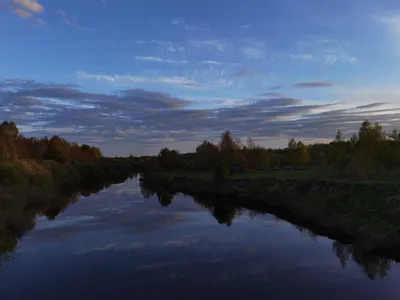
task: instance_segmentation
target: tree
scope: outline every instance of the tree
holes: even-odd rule
[[[249,149],[250,150],[256,148],[256,145],[254,141],[250,136],[247,140],[247,145],[246,143],[247,149]]]
[[[48,144],[47,150],[44,155],[44,159],[51,160],[61,163],[64,163],[71,160],[71,152],[70,145],[66,140],[62,138],[57,135],[54,135],[50,140]]]
[[[344,140],[343,134],[342,133],[340,129],[338,129],[337,132],[335,139],[335,142],[343,142]]]
[[[176,150],[170,150],[167,148],[162,148],[158,156],[162,166],[167,169],[174,169],[179,167],[179,152]]]
[[[0,135],[5,135],[13,139],[15,139],[18,137],[19,131],[15,123],[16,122],[11,122],[5,121],[0,124]]]
[[[297,144],[295,140],[292,138],[291,138],[288,143],[288,149],[295,149],[297,148]]]
[[[353,148],[357,143],[358,141],[358,136],[355,134],[353,134],[350,139],[350,143]]]
[[[219,150],[217,146],[211,142],[206,140],[201,143],[196,149],[195,160],[197,167],[201,169],[206,169],[210,170],[214,167],[217,162],[219,153]]]
[[[218,147],[221,152],[226,153],[234,152],[238,150],[239,146],[240,145],[237,145],[232,137],[231,132],[229,131],[225,131],[221,136],[221,138]]]
[[[398,129],[393,129],[393,131],[387,136],[393,140],[398,141],[400,140],[400,133],[396,130]]]
[[[237,144],[237,141],[235,142],[231,135],[230,131],[225,131],[221,136],[221,138],[218,146],[219,150],[219,160],[224,160],[227,165],[229,170],[232,169],[237,162],[237,158],[238,150],[240,149],[240,145]]]
[[[310,157],[307,146],[303,143],[300,140],[297,144],[296,155],[297,153],[297,165],[304,166],[305,166],[309,163],[310,159]]]
[[[376,141],[385,140],[386,135],[381,125],[376,122],[373,126],[370,121],[366,120],[361,124],[358,135],[358,140],[363,143],[376,142]]]

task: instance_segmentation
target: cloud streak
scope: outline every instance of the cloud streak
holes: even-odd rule
[[[310,82],[303,82],[295,83],[293,86],[297,88],[320,88],[333,87],[335,84],[333,82],[323,81],[314,81]]]
[[[0,118],[16,121],[27,135],[43,135],[60,134],[71,140],[95,144],[101,147],[114,147],[135,153],[128,145],[138,145],[142,148],[158,150],[164,146],[186,145],[193,150],[202,139],[216,140],[222,131],[229,129],[240,137],[251,136],[270,146],[270,140],[278,141],[283,138],[285,144],[290,136],[309,140],[318,139],[333,139],[336,129],[340,127],[345,135],[349,136],[358,129],[360,123],[367,117],[374,121],[378,121],[392,127],[400,125],[400,93],[391,104],[376,101],[361,105],[333,103],[311,104],[307,100],[274,95],[251,99],[220,99],[218,108],[208,109],[197,109],[198,102],[163,93],[140,89],[118,90],[110,94],[87,92],[75,85],[42,83],[30,80],[10,79],[0,83]]]

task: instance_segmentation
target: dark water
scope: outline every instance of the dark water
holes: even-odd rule
[[[352,251],[351,247],[319,236],[270,215],[223,205],[214,205],[212,199],[193,199],[187,196],[175,196],[171,203],[168,195],[151,196],[147,199],[142,196],[138,181],[134,179],[74,202],[58,215],[59,209],[51,216],[37,218],[32,230],[24,235],[11,253],[3,250],[0,277],[0,299],[83,299],[259,299],[400,299],[399,269],[393,261],[377,257],[365,257]]]

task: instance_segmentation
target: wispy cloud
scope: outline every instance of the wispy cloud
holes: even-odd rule
[[[74,21],[68,18],[61,19],[67,26],[78,29],[78,30],[90,32],[97,31],[96,29],[84,27],[78,24]]]
[[[223,63],[219,61],[209,60],[204,60],[199,63],[203,64],[216,65],[222,65]]]
[[[15,9],[15,13],[22,18],[28,18],[32,17],[32,13],[28,11],[21,9],[17,8],[19,9]]]
[[[44,6],[35,0],[12,0],[13,4],[14,4],[21,7],[26,10],[32,13],[43,13],[45,9],[44,10]]]
[[[78,29],[78,30],[90,32],[97,31],[96,29],[84,27],[78,24],[77,21],[78,18],[77,15],[72,15],[67,12],[66,11],[61,9],[57,9],[56,12],[61,18],[62,22],[68,26],[72,28]]]
[[[66,11],[59,9],[57,9],[56,12],[57,14],[63,17],[67,17],[67,15]]]
[[[170,64],[177,63],[186,64],[189,62],[186,60],[175,60],[164,58],[152,56],[135,56],[135,60],[149,62],[168,63],[172,63]]]
[[[184,30],[189,31],[194,30],[195,28],[195,27],[188,25],[186,21],[182,19],[175,19],[170,22],[174,25],[178,26],[182,26]]]
[[[199,40],[192,40],[190,43],[191,46],[198,49],[205,48],[217,50],[217,51],[222,52],[228,47],[228,43],[226,41],[217,39],[207,39],[203,40],[197,39]]]
[[[265,55],[264,50],[258,47],[245,47],[241,49],[246,58],[253,60],[260,60],[265,58]]]
[[[36,23],[37,26],[42,27],[46,25],[45,21],[43,19],[39,18],[37,18],[35,23]]]
[[[249,68],[246,68],[241,70],[234,75],[238,76],[252,76],[256,74],[255,71]]]
[[[153,77],[136,75],[119,75],[91,74],[86,72],[80,71],[76,73],[79,80],[93,80],[106,82],[114,84],[162,84],[182,87],[189,89],[206,89],[230,86],[234,83],[224,76],[225,72],[219,72],[210,68],[209,70],[193,71],[190,77],[188,76],[166,76],[161,74]]]
[[[310,82],[303,82],[295,83],[293,86],[297,88],[316,88],[331,87],[335,85],[333,82],[323,81],[314,81]]]
[[[191,79],[176,76],[170,77],[163,76],[150,78],[150,77],[139,76],[127,75],[110,75],[94,74],[90,74],[85,72],[79,71],[77,74],[78,78],[82,80],[92,80],[103,81],[111,83],[135,83],[133,84],[142,83],[165,84],[178,86],[191,89],[197,89],[201,88],[201,85],[195,81]]]

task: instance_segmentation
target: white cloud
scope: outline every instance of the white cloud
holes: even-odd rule
[[[206,48],[216,50],[220,52],[224,51],[228,46],[228,44],[226,41],[222,40],[214,39],[215,40],[212,39],[208,40],[192,40],[190,43],[191,47],[200,49],[201,48]]]
[[[311,54],[289,54],[289,58],[293,60],[299,60],[310,61],[315,60],[315,57]]]
[[[158,57],[152,56],[135,56],[135,60],[142,61],[152,62],[167,63],[177,63],[186,64],[189,62],[186,60],[175,60]]]
[[[184,30],[189,31],[196,29],[192,26],[189,26],[185,20],[180,19],[176,19],[171,22],[174,25],[178,26],[182,26]]]
[[[209,70],[195,71],[192,72],[191,76],[169,76],[161,75],[153,77],[129,75],[119,75],[91,74],[86,72],[80,71],[76,73],[79,80],[90,80],[101,81],[116,84],[158,84],[177,86],[189,89],[205,89],[230,86],[234,84],[234,82],[225,77],[225,72],[220,70],[208,69]]]
[[[22,18],[28,18],[32,17],[32,13],[28,11],[21,9],[20,10],[19,8],[15,10],[15,13]]]
[[[59,9],[55,11],[57,12],[56,13],[59,15],[64,16],[62,17],[67,17],[67,13],[63,10]]]
[[[110,75],[94,74],[90,74],[85,72],[79,71],[77,74],[78,78],[82,80],[90,80],[105,81],[111,83],[125,82],[126,83],[144,83],[148,81],[147,78],[138,76],[122,75]]]
[[[222,63],[222,62],[211,60],[203,60],[205,61],[201,61],[201,64],[218,65],[221,65]]]
[[[82,80],[92,80],[103,81],[111,83],[155,83],[153,84],[161,83],[163,84],[179,86],[194,89],[202,87],[198,83],[193,80],[181,77],[176,76],[172,77],[156,77],[152,78],[139,76],[125,75],[112,75],[94,74],[90,74],[85,72],[79,71],[77,74],[78,78]]]
[[[45,26],[46,22],[45,24],[45,21],[39,18],[36,20],[36,25],[40,26],[41,27]]]
[[[64,18],[63,21],[67,26],[75,28],[82,31],[93,32],[91,31],[96,31],[95,29],[84,27],[81,26],[75,22],[68,18]]]
[[[264,50],[258,47],[245,47],[241,49],[244,55],[249,59],[256,60],[260,60],[265,58]]]
[[[36,1],[37,0],[13,0],[12,2],[16,5],[17,5],[33,13],[43,13],[44,11],[44,6]]]

